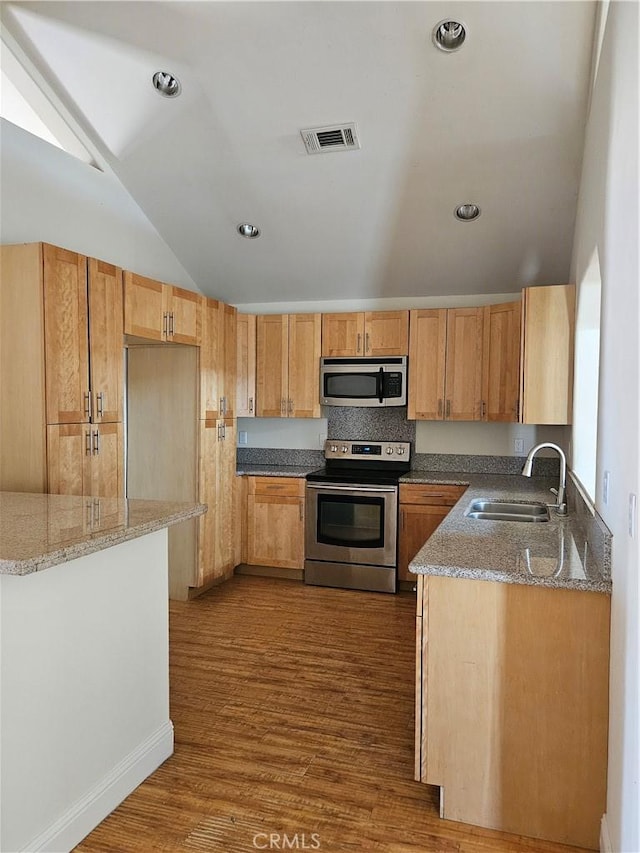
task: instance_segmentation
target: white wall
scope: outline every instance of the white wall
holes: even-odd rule
[[[639,657],[638,605],[639,593],[639,540],[628,535],[629,495],[639,493],[640,377],[638,342],[639,333],[638,196],[638,4],[614,0],[610,4],[588,122],[572,264],[572,279],[579,283],[584,279],[595,250],[599,253],[602,285],[601,331],[595,505],[612,532],[612,599],[608,797],[604,841],[615,853],[638,853],[640,846]],[[573,429],[577,443],[593,426],[578,420]],[[603,502],[602,483],[604,471],[610,472],[609,501]]]
[[[0,124],[1,143],[0,150],[0,242],[5,244],[44,241],[106,261],[141,274],[193,290],[199,289],[142,211],[115,176],[106,174],[3,119]]]

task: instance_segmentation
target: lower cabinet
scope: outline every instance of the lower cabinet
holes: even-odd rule
[[[232,574],[236,561],[236,542],[234,533],[235,511],[236,422],[232,418],[216,420],[205,420],[200,422],[200,449],[199,502],[208,504],[208,512],[200,517],[198,531],[198,555],[196,587],[202,587],[217,579]]]
[[[399,581],[415,581],[417,577],[408,571],[409,563],[446,516],[452,507],[466,490],[466,486],[427,484],[400,484],[399,495],[399,534],[398,577]]]
[[[247,563],[251,565],[260,565],[294,569],[304,569],[304,524],[305,482],[304,478],[276,477],[248,477],[247,517]]]
[[[123,493],[123,423],[105,423],[101,424],[79,423],[48,425],[47,430],[47,461],[49,492],[55,494],[86,495],[101,497],[121,497]]]

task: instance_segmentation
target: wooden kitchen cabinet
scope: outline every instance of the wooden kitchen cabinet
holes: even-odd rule
[[[43,279],[47,423],[116,422],[123,420],[123,335],[122,312],[122,275],[120,269],[112,265],[45,244],[43,248],[44,275]]]
[[[399,488],[398,576],[400,582],[416,582],[416,575],[409,572],[408,565],[466,490],[466,486],[429,484],[401,484]]]
[[[236,399],[237,417],[255,417],[256,410],[255,406],[256,388],[256,316],[248,314],[237,314],[237,366]]]
[[[606,806],[610,597],[606,594],[461,578],[418,575],[416,628],[416,780],[440,788],[442,818],[590,849],[598,849],[601,818]]]
[[[208,512],[198,521],[198,558],[197,575],[192,586],[199,587],[207,586],[217,579],[230,576],[235,565],[235,496],[234,492],[235,476],[236,436],[235,421],[231,419],[200,421],[199,488],[199,502],[208,504]]]
[[[320,417],[319,365],[321,332],[321,314],[296,314],[292,315],[266,315],[257,317],[256,326],[256,414],[261,417]]]
[[[206,299],[203,306],[202,325],[202,335],[200,351],[200,416],[202,420],[215,420],[220,418],[236,416],[236,369],[237,357],[236,324],[237,310],[232,306],[210,299]]]
[[[351,356],[382,357],[408,354],[409,344],[409,311],[380,311],[378,312],[330,313],[322,314],[322,355],[329,357],[347,357]]]
[[[247,517],[247,564],[297,569],[304,569],[304,522],[305,480],[301,478],[273,477],[248,477]]]
[[[483,308],[472,308],[450,309],[420,309],[411,311],[410,332],[408,419],[428,420],[482,420],[482,394]]]
[[[482,400],[483,420],[491,422],[517,422],[519,414],[521,325],[520,321],[522,308],[520,300],[513,302],[484,306],[483,333],[482,379]]]
[[[522,314],[521,421],[527,424],[570,424],[572,419],[573,359],[575,324],[575,285],[556,285],[554,286],[528,287],[523,290]]]
[[[123,423],[87,424],[50,424],[47,429],[48,491],[53,494],[87,495],[102,497],[121,497],[123,493],[123,464],[124,452]]]
[[[197,293],[159,282],[125,270],[124,277],[124,334],[151,340],[199,346],[201,341],[201,309],[202,297]]]

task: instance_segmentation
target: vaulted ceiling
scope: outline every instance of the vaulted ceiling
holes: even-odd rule
[[[512,292],[526,285],[568,281],[587,109],[596,3],[592,2],[356,2],[323,0],[316,2],[64,2],[4,3],[3,22],[34,64],[39,68],[204,293],[236,303],[376,297],[412,297]],[[355,121],[361,149],[308,156],[300,129]],[[463,22],[468,34],[461,50],[446,54],[432,44],[433,26],[448,18]],[[156,70],[169,71],[181,80],[182,92],[175,100],[158,96],[150,80]],[[481,206],[481,216],[473,222],[457,222],[453,209],[468,201]],[[262,231],[258,240],[242,239],[235,229],[240,222],[256,223]]]

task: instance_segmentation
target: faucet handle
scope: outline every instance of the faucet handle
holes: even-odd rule
[[[558,491],[557,489],[552,487],[551,489],[550,487],[550,492],[554,494],[556,496],[558,496]]]

